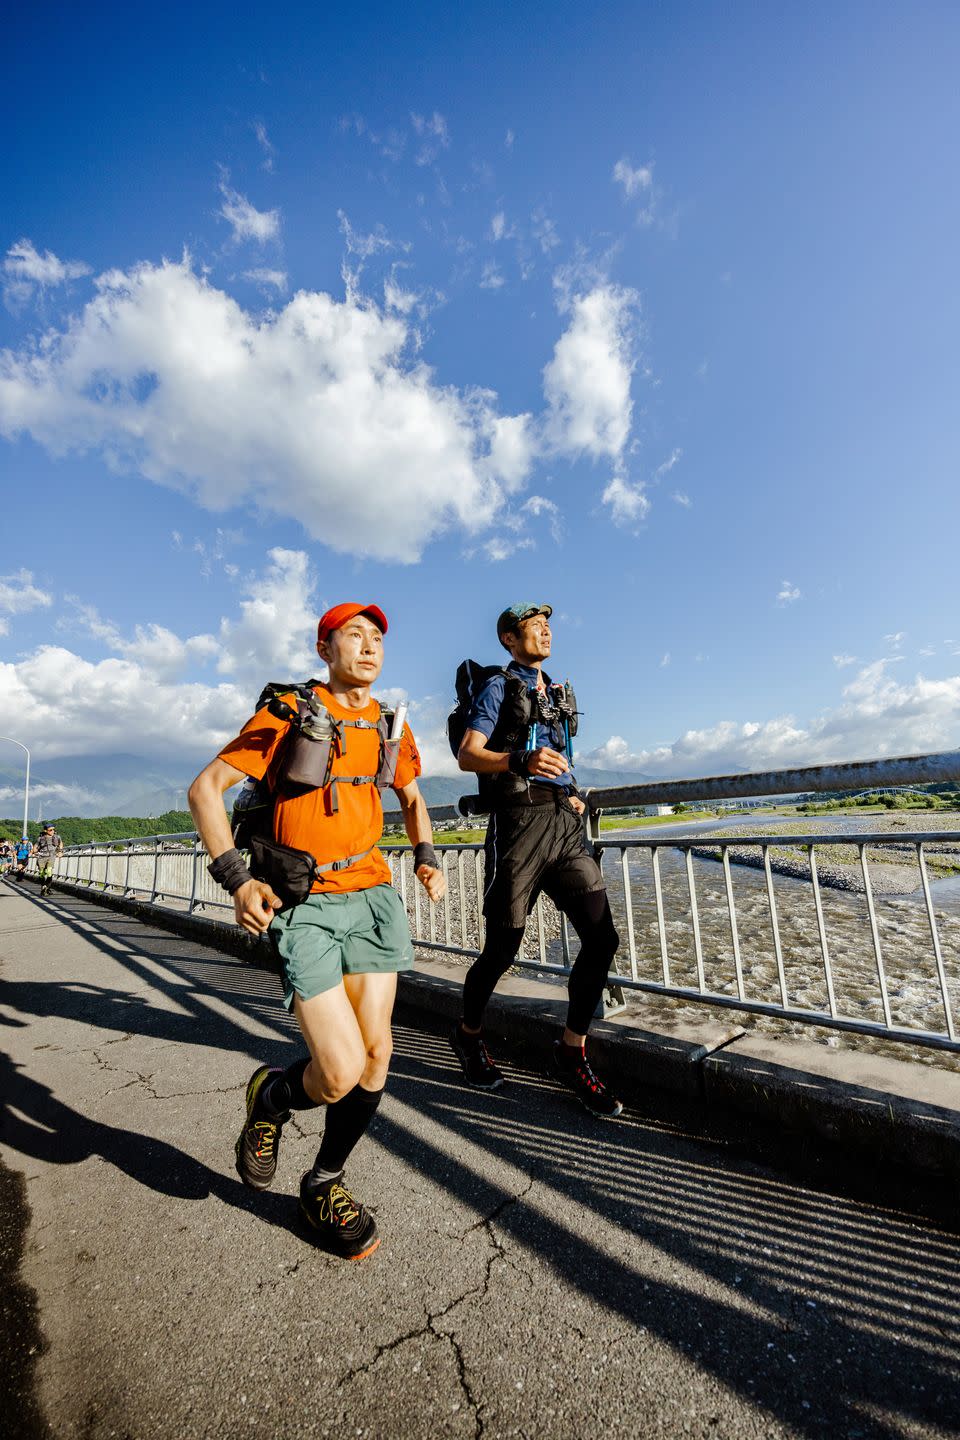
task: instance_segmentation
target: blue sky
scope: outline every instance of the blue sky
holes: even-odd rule
[[[950,5],[539,5],[365,6],[359,15],[313,7],[168,6],[162,17],[115,6],[36,8],[7,22],[0,103],[7,112],[0,247],[0,446],[6,531],[0,583],[0,730],[32,745],[63,808],[102,809],[90,762],[132,753],[189,773],[242,719],[262,679],[306,673],[311,616],[341,598],[376,599],[392,619],[384,687],[408,691],[429,766],[449,769],[441,728],[459,658],[497,659],[492,621],[505,603],[528,596],[555,604],[555,670],[574,679],[583,705],[582,752],[599,765],[677,775],[953,747],[960,741],[960,623],[956,619],[958,363],[958,12]]]

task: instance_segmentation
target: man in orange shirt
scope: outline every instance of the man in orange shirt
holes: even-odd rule
[[[392,1050],[391,1022],[398,972],[411,968],[413,955],[407,918],[378,845],[384,824],[377,780],[383,754],[380,705],[369,692],[381,672],[387,620],[379,607],[348,602],[329,609],[319,622],[317,651],[329,667],[329,680],[313,690],[334,740],[322,784],[291,783],[291,750],[299,745],[310,760],[312,739],[291,735],[292,723],[263,706],[192,783],[189,805],[211,860],[210,872],[233,896],[237,922],[255,936],[267,932],[280,960],[287,1005],[297,1016],[310,1055],[283,1070],[260,1066],[247,1084],[245,1122],[236,1146],[238,1171],[247,1186],[265,1190],[274,1177],[282,1128],[292,1110],[327,1105],[325,1132],[313,1168],[302,1177],[299,1211],[320,1244],[347,1259],[362,1259],[379,1245],[374,1217],[342,1184],[345,1162],[367,1127],[383,1094]],[[273,848],[282,858],[305,854],[313,884],[303,898],[283,900],[265,879],[253,878],[234,842],[222,794],[246,777],[268,780],[273,796]],[[416,783],[422,765],[411,730],[403,726],[392,781],[415,854],[415,873],[433,903],[442,898],[446,882],[437,864],[427,808]]]

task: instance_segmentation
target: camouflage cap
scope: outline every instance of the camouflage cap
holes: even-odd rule
[[[548,604],[539,604],[531,602],[522,602],[510,606],[500,613],[497,623],[497,635],[499,639],[506,632],[515,630],[522,621],[537,615],[552,616],[553,608]]]

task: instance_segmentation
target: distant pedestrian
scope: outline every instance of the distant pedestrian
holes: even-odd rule
[[[334,606],[319,621],[317,651],[329,667],[329,678],[265,704],[190,786],[189,804],[212,863],[209,872],[233,897],[237,922],[254,935],[266,933],[281,963],[286,1003],[296,1017],[310,1053],[284,1070],[258,1066],[247,1086],[245,1120],[236,1146],[237,1170],[248,1187],[265,1190],[274,1178],[282,1127],[293,1111],[327,1105],[323,1144],[300,1186],[300,1214],[316,1242],[351,1261],[369,1255],[379,1243],[375,1219],[344,1185],[344,1166],[372,1119],[385,1087],[392,1048],[391,1023],[398,973],[413,966],[408,919],[378,845],[384,828],[380,789],[388,784],[396,792],[414,855],[415,874],[433,903],[442,897],[446,883],[433,848],[429,814],[416,782],[421,767],[414,737],[398,711],[390,719],[370,693],[382,668],[386,618],[377,606],[347,603]],[[272,803],[270,836],[251,841],[253,875],[234,843],[221,796],[245,777],[268,782]]]
[[[42,828],[36,847],[36,852],[42,896],[47,896],[51,890],[56,863],[63,852],[63,842],[53,823],[49,823]]]
[[[485,843],[485,947],[464,978],[462,1017],[450,1040],[469,1084],[491,1091],[503,1085],[503,1077],[487,1052],[482,1031],[482,1013],[499,980],[516,960],[527,920],[542,890],[569,919],[582,943],[570,976],[566,1025],[552,1052],[554,1073],[596,1117],[613,1118],[623,1109],[596,1074],[585,1053],[586,1036],[619,944],[600,867],[586,846],[582,823],[584,804],[575,791],[571,742],[577,707],[569,686],[550,682],[541,669],[551,653],[550,605],[514,604],[499,615],[497,639],[510,655],[509,665],[492,673],[473,703],[458,752],[460,769],[476,773],[490,796],[491,817]]]
[[[33,848],[28,837],[25,834],[17,844],[15,855],[15,878],[18,880],[22,879]]]
[[[14,863],[15,856],[13,847],[9,840],[4,838],[0,840],[0,876],[5,875]]]

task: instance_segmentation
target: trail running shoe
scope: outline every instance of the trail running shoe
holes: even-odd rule
[[[561,1049],[561,1041],[554,1042],[552,1069],[556,1077],[575,1094],[588,1111],[599,1118],[617,1118],[623,1111],[623,1104],[613,1096],[595,1073],[583,1052],[575,1063],[568,1060]]]
[[[256,1190],[265,1190],[270,1186],[276,1171],[282,1126],[289,1118],[289,1113],[276,1117],[269,1117],[256,1103],[265,1082],[283,1071],[276,1067],[261,1066],[253,1074],[246,1088],[246,1120],[236,1144],[236,1167],[245,1185]]]
[[[309,1184],[310,1171],[301,1178],[299,1210],[314,1242],[341,1258],[352,1261],[364,1259],[381,1244],[374,1217],[361,1203],[353,1197],[339,1179],[319,1186]]]
[[[505,1084],[503,1075],[491,1060],[481,1036],[466,1036],[457,1024],[450,1035],[450,1043],[461,1065],[465,1079],[470,1085],[480,1089],[495,1090]]]

